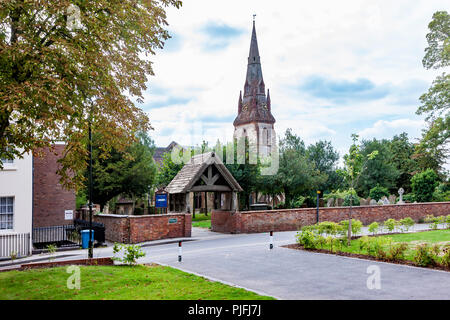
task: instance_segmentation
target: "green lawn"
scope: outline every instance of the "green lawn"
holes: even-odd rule
[[[419,244],[427,242],[431,244],[435,243],[446,244],[450,244],[450,229],[444,230],[439,230],[411,233],[397,234],[380,236],[378,237],[385,238],[392,238],[392,244],[396,242],[404,242],[408,243],[409,248],[405,251],[405,259],[412,261],[414,254],[414,248]],[[360,238],[351,241],[351,245],[349,246],[343,245],[339,247],[339,251],[357,254],[362,254],[367,255],[369,254],[366,249],[360,249]],[[330,250],[329,244],[326,244],[322,247],[318,246],[318,249],[323,249]],[[390,245],[383,245],[384,250],[388,250]]]
[[[192,226],[195,227],[207,228],[211,228],[211,213],[208,213],[208,215],[197,213],[195,214],[195,218],[192,218]]]
[[[137,266],[81,266],[81,290],[67,288],[66,284],[69,276],[65,267],[61,267],[45,269],[35,269],[24,271],[0,272],[0,300],[26,300],[30,299],[53,300],[98,300],[102,299],[133,300],[143,299],[150,300],[220,300],[224,299],[251,300],[269,300],[274,298],[259,295],[248,291],[208,280],[170,267],[137,265]]]

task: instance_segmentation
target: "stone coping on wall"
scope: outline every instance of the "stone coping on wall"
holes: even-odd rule
[[[169,213],[165,214],[161,214],[141,215],[129,215],[109,214],[98,214],[94,216],[103,217],[124,218],[135,218],[154,217],[158,217],[173,216],[177,216],[189,214],[191,213]]]
[[[423,203],[412,203],[394,204],[372,205],[356,206],[352,206],[352,208],[371,208],[382,207],[405,206],[429,205],[446,204],[450,205],[450,202],[427,202]],[[279,212],[302,211],[306,211],[317,210],[317,207],[309,207],[307,208],[299,208],[281,209],[261,210],[239,211],[237,211],[241,214],[246,214],[274,212]],[[346,209],[349,209],[351,206],[343,206],[339,207],[319,207],[319,210]],[[214,210],[217,211],[227,211],[225,210]]]

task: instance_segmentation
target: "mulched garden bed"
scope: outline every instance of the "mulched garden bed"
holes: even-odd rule
[[[34,263],[22,264],[20,268],[15,270],[24,270],[38,268],[47,268],[63,266],[72,265],[93,265],[97,266],[102,265],[114,265],[114,261],[110,258],[95,258],[89,259],[90,258],[86,259],[69,260],[63,261],[54,261]]]
[[[450,272],[450,269],[440,265],[429,266],[423,267],[425,266],[420,266],[414,262],[409,260],[398,260],[394,261],[386,259],[379,259],[373,256],[369,255],[360,254],[345,252],[331,252],[325,249],[305,249],[302,245],[298,244],[290,244],[282,246],[281,247],[292,249],[321,253],[350,257],[358,258],[362,259],[378,261],[396,264],[401,264],[406,265],[423,268],[427,268],[445,271]]]

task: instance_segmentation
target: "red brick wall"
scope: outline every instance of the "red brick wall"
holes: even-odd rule
[[[295,209],[238,212],[234,213],[226,211],[213,211],[211,221],[212,231],[228,233],[253,233],[275,231],[292,231],[299,230],[302,226],[309,225],[316,223],[316,208],[301,208]],[[416,221],[424,218],[428,215],[433,215],[437,216],[450,214],[450,202],[442,202],[440,203],[423,203],[413,204],[391,205],[359,206],[353,207],[352,214],[352,218],[361,220],[365,226],[375,221],[380,222],[384,221],[390,218],[399,219],[410,217]],[[334,207],[330,208],[320,208],[319,213],[320,221],[330,221],[337,222],[348,219],[349,207]]]
[[[105,224],[105,234],[106,240],[122,243],[138,243],[142,242],[170,238],[191,237],[191,226],[192,216],[189,214],[180,213],[178,214],[151,215],[140,216],[110,215],[103,214],[94,216],[93,220]],[[169,219],[177,219],[176,223],[169,223]]]
[[[74,191],[64,190],[59,182],[60,177],[55,173],[59,165],[57,162],[64,149],[65,145],[55,145],[55,149],[56,155],[48,149],[39,150],[37,156],[33,156],[33,227],[40,227],[62,225],[67,224],[71,224],[72,220],[65,220],[65,210],[76,210],[76,196]]]

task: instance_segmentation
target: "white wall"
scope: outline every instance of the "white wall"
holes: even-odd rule
[[[33,184],[32,177],[32,160],[33,158],[31,154],[25,154],[23,159],[14,159],[14,163],[10,164],[4,164],[4,169],[0,171],[0,197],[14,197],[14,205],[13,230],[0,230],[0,234],[32,233],[32,188]]]

